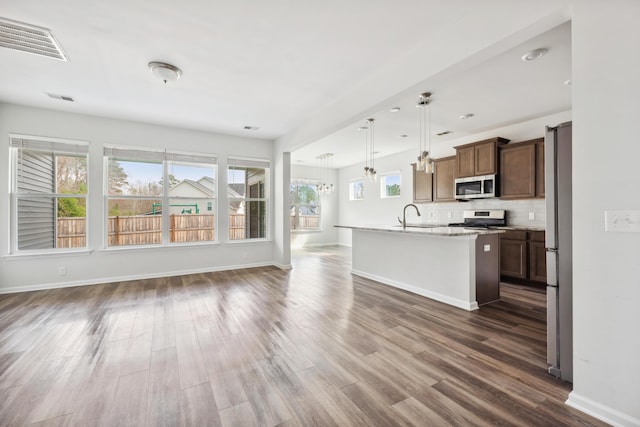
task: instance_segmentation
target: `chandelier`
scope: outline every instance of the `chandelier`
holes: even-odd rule
[[[416,169],[428,173],[433,173],[433,160],[430,155],[431,147],[431,110],[430,106],[431,100],[431,93],[426,92],[420,95],[418,102],[416,106],[419,110],[419,151],[417,159]]]
[[[316,185],[316,189],[319,194],[332,194],[334,190],[334,184],[326,184],[330,179],[331,172],[332,166],[332,161],[333,153],[325,153],[315,158],[319,160],[321,169],[322,169],[321,176],[321,183]]]
[[[374,154],[375,156],[374,147],[374,127],[375,119],[371,118],[366,120],[366,125],[358,129],[365,131],[365,155],[364,178],[368,178],[370,182],[375,182],[377,179],[377,173],[374,167]]]

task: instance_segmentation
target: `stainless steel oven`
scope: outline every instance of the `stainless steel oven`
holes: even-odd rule
[[[460,178],[455,178],[455,199],[471,199],[496,197],[496,175],[485,175],[483,176],[479,176]]]

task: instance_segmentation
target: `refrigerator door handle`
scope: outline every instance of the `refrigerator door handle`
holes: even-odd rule
[[[546,252],[547,282],[548,286],[557,287],[558,285],[558,254],[557,249],[553,248],[547,248]]]
[[[557,201],[556,164],[557,147],[556,134],[556,128],[546,126],[544,145],[544,151],[545,157],[544,161],[545,171],[545,197],[546,219],[546,235],[545,233],[546,246],[553,248],[557,247]]]

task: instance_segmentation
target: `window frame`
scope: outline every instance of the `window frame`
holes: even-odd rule
[[[103,224],[103,249],[109,251],[184,246],[193,246],[215,244],[219,243],[218,210],[218,177],[219,173],[218,158],[217,154],[203,153],[183,152],[165,149],[161,150],[147,147],[122,146],[105,144],[103,152],[103,197],[104,201]],[[138,200],[142,201],[159,200],[162,206],[160,231],[161,235],[160,242],[156,243],[127,245],[109,245],[109,201],[113,199]],[[158,196],[142,195],[109,194],[109,159],[131,162],[150,163],[160,164],[162,169],[162,194]],[[214,220],[214,239],[182,242],[171,242],[171,200],[182,200],[202,199],[204,203],[212,201]],[[200,166],[211,166],[213,170],[213,176],[214,184],[212,197],[193,197],[169,196],[170,184],[170,168],[172,164]]]
[[[10,183],[9,206],[10,204],[9,224],[10,228],[8,254],[12,256],[35,255],[51,255],[69,253],[87,252],[89,247],[90,215],[89,217],[90,159],[89,151],[90,143],[86,141],[18,134],[9,134]],[[48,199],[54,199],[54,207],[55,217],[53,225],[53,247],[49,248],[19,249],[19,200]],[[26,150],[53,154],[54,158],[53,170],[54,182],[54,192],[20,192],[18,186],[18,176],[20,167],[19,152]],[[57,213],[58,199],[74,198],[83,199],[85,211],[84,219],[85,223],[84,231],[85,245],[81,246],[63,248],[57,247],[58,234],[58,218]],[[70,157],[84,157],[86,164],[86,192],[78,194],[58,193],[57,178],[58,165],[55,159],[57,155],[66,155]]]
[[[290,203],[294,210],[294,227],[289,228],[291,232],[299,233],[310,232],[319,232],[323,231],[322,224],[322,210],[321,194],[317,191],[317,187],[321,182],[320,180],[302,179],[291,179],[290,184],[290,192],[291,190],[291,186],[296,186],[296,195],[297,193],[297,188],[302,185],[312,187],[316,187],[315,189],[317,196],[317,205],[306,203],[297,203],[297,201],[291,200]],[[298,228],[299,220],[299,208],[303,206],[313,206],[318,208],[318,226],[315,228]],[[289,215],[290,217],[290,210]]]
[[[349,187],[348,191],[349,197],[349,201],[357,201],[364,200],[364,179],[362,178],[354,178],[349,181]],[[356,182],[360,182],[362,186],[362,197],[358,198],[354,198],[354,192],[352,191],[352,187]]]
[[[227,233],[226,239],[228,243],[243,243],[267,241],[271,240],[272,227],[271,222],[271,160],[260,158],[250,158],[238,156],[227,156],[226,172],[227,181],[225,190],[228,196],[229,187],[230,183],[228,179],[231,168],[264,168],[264,197],[254,198],[248,197],[249,187],[246,188],[246,197],[227,197],[226,213],[228,222]],[[247,229],[245,224],[245,237],[241,239],[231,239],[231,224],[229,220],[231,212],[230,205],[232,201],[247,202],[265,202],[264,216],[264,223],[265,229],[264,236],[255,238],[247,237]],[[248,209],[248,203],[245,203],[245,209]]]
[[[390,199],[394,198],[401,197],[402,191],[402,175],[400,171],[391,171],[393,172],[382,173],[380,176],[380,199]],[[395,195],[387,195],[386,190],[386,177],[397,176],[398,178],[399,194]]]

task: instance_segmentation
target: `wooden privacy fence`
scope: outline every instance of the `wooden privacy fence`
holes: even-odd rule
[[[162,217],[158,215],[140,215],[138,216],[117,216],[108,218],[108,246],[160,244],[162,240]],[[170,242],[175,243],[202,241],[211,241],[215,239],[215,219],[214,215],[187,214],[183,215],[173,214],[170,218]],[[59,218],[57,222],[57,247],[64,248],[82,247],[86,245],[86,218]],[[231,214],[229,218],[229,239],[245,239],[245,215]]]
[[[291,216],[290,225],[291,229],[296,229],[300,230],[307,229],[317,229],[319,226],[319,215],[298,215],[298,227],[295,226],[295,216]]]

